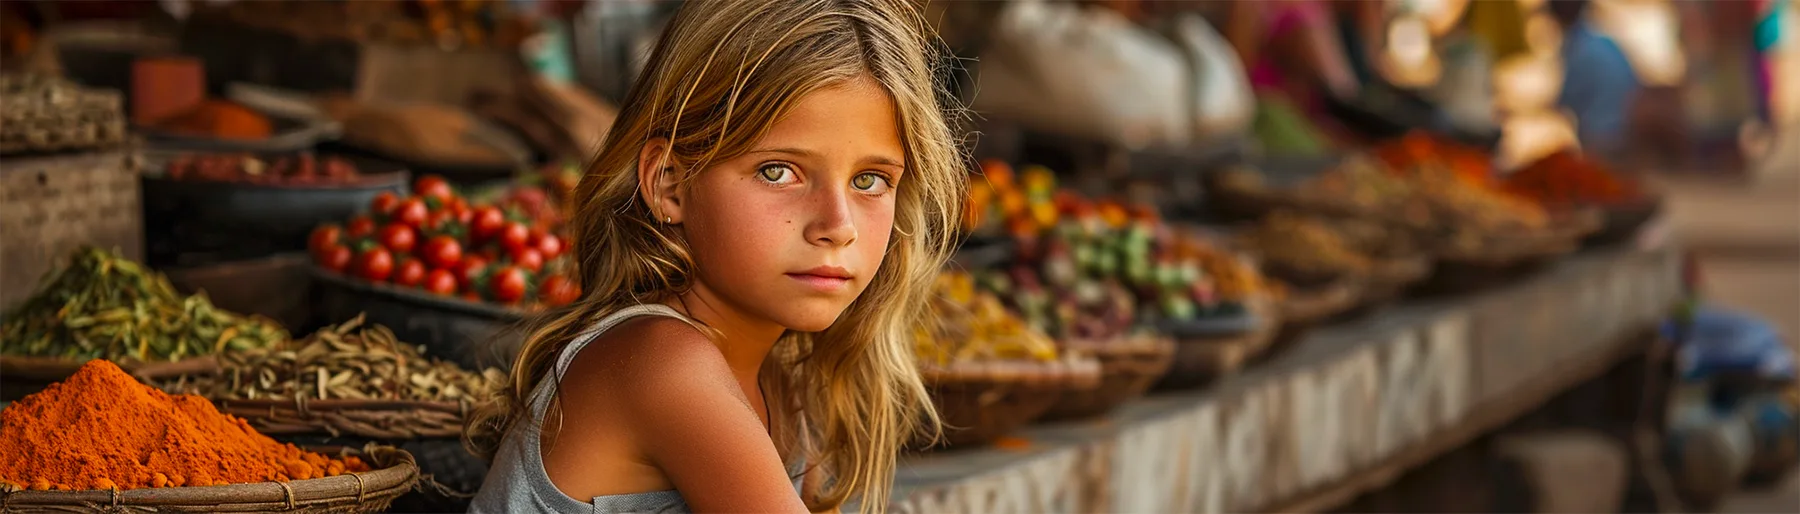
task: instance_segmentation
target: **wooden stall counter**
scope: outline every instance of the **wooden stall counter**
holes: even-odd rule
[[[1672,247],[1653,250],[1602,250],[1576,256],[1519,283],[1483,295],[1409,303],[1354,323],[1322,329],[1274,358],[1204,390],[1149,397],[1093,422],[1034,427],[1020,435],[1030,444],[1024,448],[968,450],[905,458],[896,476],[896,511],[934,513],[1182,512],[1317,511],[1330,509],[1503,425],[1649,346],[1650,330],[1679,298],[1679,255]]]

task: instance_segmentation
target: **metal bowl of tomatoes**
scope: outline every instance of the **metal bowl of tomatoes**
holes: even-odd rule
[[[422,344],[434,355],[477,368],[509,366],[519,335],[507,329],[535,312],[573,303],[581,291],[566,274],[572,267],[554,221],[505,203],[470,203],[441,176],[427,175],[414,182],[410,196],[382,193],[371,199],[364,212],[341,223],[319,224],[306,239],[321,292],[321,310],[327,321],[342,321],[364,313],[370,320],[393,328],[401,339]]]

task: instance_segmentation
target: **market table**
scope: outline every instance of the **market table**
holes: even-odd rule
[[[897,472],[895,498],[901,513],[1324,511],[1392,481],[1402,473],[1487,433],[1647,347],[1647,330],[1674,305],[1680,290],[1679,258],[1673,247],[1650,250],[1613,249],[1582,253],[1508,287],[1478,295],[1408,303],[1352,323],[1319,330],[1273,358],[1203,390],[1147,397],[1097,421],[1035,427],[1019,435],[1031,443],[1025,449],[978,449],[908,457]]]

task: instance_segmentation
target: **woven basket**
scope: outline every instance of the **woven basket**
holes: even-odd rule
[[[943,424],[943,438],[935,444],[925,440],[915,441],[912,446],[917,449],[962,447],[989,443],[1014,431],[1039,418],[1070,390],[1092,389],[1100,385],[1101,368],[1098,362],[1084,358],[1047,363],[1021,362],[961,363],[946,367],[926,367],[921,370]]]
[[[1234,373],[1257,356],[1268,350],[1281,324],[1279,311],[1266,299],[1258,298],[1246,302],[1248,307],[1261,322],[1256,329],[1246,333],[1223,337],[1177,339],[1171,367],[1155,385],[1156,390],[1188,389],[1210,383],[1218,378]]]
[[[1131,400],[1138,398],[1167,373],[1173,361],[1176,346],[1173,339],[1160,335],[1140,334],[1109,341],[1084,341],[1068,342],[1063,345],[1066,349],[1094,356],[1100,363],[1101,375],[1098,387],[1088,390],[1067,390],[1044,415],[1045,420],[1068,420],[1089,418],[1102,415]]]
[[[1355,307],[1361,299],[1366,288],[1365,281],[1355,281],[1347,280],[1324,287],[1304,289],[1290,289],[1286,297],[1279,302],[1274,308],[1284,326],[1303,326],[1308,327],[1327,320]]]
[[[1659,197],[1654,197],[1635,202],[1613,206],[1607,206],[1602,209],[1604,221],[1601,228],[1583,239],[1584,246],[1604,246],[1626,242],[1635,238],[1642,228],[1657,217],[1662,212],[1663,200]]]
[[[215,401],[221,411],[244,419],[259,431],[271,435],[293,435],[312,434],[349,435],[389,441],[423,438],[452,438],[461,436],[464,420],[471,406],[466,402],[438,402],[395,400],[332,399],[324,400],[236,400],[219,399]]]
[[[351,513],[381,512],[389,506],[393,499],[414,488],[418,477],[418,470],[411,455],[404,451],[390,447],[370,445],[361,452],[344,452],[357,453],[369,460],[375,470],[319,479],[196,487],[137,489],[121,491],[16,491],[0,493],[0,511],[25,513],[46,512],[272,512]]]
[[[1520,277],[1536,270],[1544,264],[1577,251],[1579,247],[1578,241],[1586,234],[1580,231],[1560,231],[1555,233],[1490,240],[1483,252],[1447,251],[1439,253],[1432,273],[1428,279],[1417,285],[1413,290],[1424,295],[1461,295],[1514,282]]]
[[[1408,288],[1430,276],[1433,268],[1433,260],[1424,254],[1407,257],[1376,259],[1370,273],[1363,281],[1362,292],[1355,306],[1333,319],[1340,320],[1368,315],[1400,300]]]
[[[1373,216],[1374,213],[1350,203],[1318,198],[1305,198],[1286,191],[1256,186],[1230,179],[1230,172],[1210,174],[1206,180],[1209,207],[1219,216],[1227,220],[1256,220],[1278,210],[1293,210],[1301,212],[1353,216]]]

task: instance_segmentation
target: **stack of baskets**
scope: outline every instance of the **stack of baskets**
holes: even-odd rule
[[[33,74],[0,74],[0,150],[0,154],[41,153],[112,147],[125,142],[127,125],[122,108],[122,99],[119,92],[84,88],[63,79]]]

